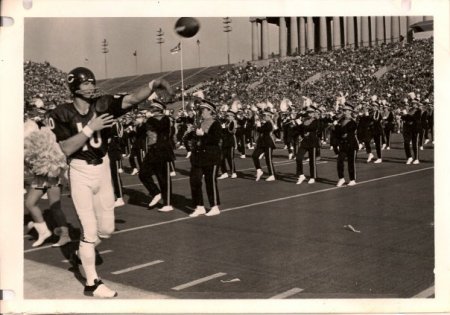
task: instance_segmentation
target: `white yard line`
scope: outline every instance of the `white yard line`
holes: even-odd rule
[[[283,299],[294,295],[303,291],[305,289],[298,288],[294,288],[287,291],[276,295],[270,298],[271,299]]]
[[[115,275],[121,274],[144,268],[150,266],[162,263],[165,261],[161,260],[156,260],[151,262],[139,265],[138,265],[124,269],[112,272],[111,273]]]
[[[103,250],[105,251],[100,251],[99,254],[105,254],[113,252],[112,250]],[[67,259],[60,261],[64,263],[69,263],[69,260]]]
[[[369,183],[383,180],[387,179],[411,174],[432,169],[435,167],[428,167],[420,169],[381,177],[367,180],[359,182],[356,186],[350,187],[342,186],[344,187],[332,187],[310,192],[292,195],[249,204],[244,205],[221,210],[221,212],[225,212],[243,209],[265,204],[267,204],[282,201],[306,196],[330,191],[338,189],[357,189],[358,186]],[[173,223],[186,220],[197,219],[192,217],[187,216],[171,220],[155,223],[122,230],[113,232],[113,234],[118,234],[130,232]],[[30,249],[24,251],[25,253],[30,252],[46,249],[52,247],[51,246],[46,246]]]
[[[221,272],[209,276],[192,281],[175,287],[171,289],[174,290],[179,291],[196,285],[202,283],[206,282],[219,277],[226,275],[226,273]]]

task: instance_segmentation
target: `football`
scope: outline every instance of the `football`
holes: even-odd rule
[[[181,36],[186,38],[190,38],[196,35],[199,30],[200,26],[200,24],[198,20],[192,17],[182,17],[177,20],[177,21],[175,25],[175,30],[177,34]]]

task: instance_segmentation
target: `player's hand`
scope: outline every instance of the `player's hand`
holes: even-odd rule
[[[203,129],[199,128],[197,128],[196,131],[196,135],[199,136],[203,136],[204,134],[204,133]]]
[[[257,127],[261,127],[261,122],[259,121],[257,121],[256,124]]]
[[[154,80],[153,81],[153,88],[156,89],[163,89],[167,91],[170,95],[172,95],[174,94],[172,89],[170,85],[167,80],[161,79],[156,79]]]
[[[111,127],[114,123],[115,121],[113,116],[109,114],[105,113],[107,114],[103,114],[91,120],[91,121],[88,125],[93,131],[97,131],[101,130],[105,128]]]
[[[298,125],[302,124],[302,120],[299,118],[300,119],[296,119],[295,122],[297,125]]]

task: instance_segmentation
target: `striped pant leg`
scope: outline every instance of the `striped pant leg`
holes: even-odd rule
[[[273,149],[270,147],[268,147],[264,149],[266,163],[268,170],[270,176],[275,175],[275,171],[273,163]]]
[[[207,166],[203,167],[205,175],[206,193],[207,191],[208,200],[211,207],[220,205],[220,198],[218,189],[217,176],[217,170],[218,166],[217,165],[213,165],[211,166]]]

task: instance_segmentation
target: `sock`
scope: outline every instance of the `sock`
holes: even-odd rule
[[[95,265],[95,247],[94,243],[89,243],[84,241],[80,241],[79,250],[79,254],[82,264],[82,268],[84,269],[86,276],[86,285],[94,285],[94,280],[98,278]]]

